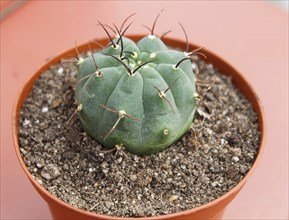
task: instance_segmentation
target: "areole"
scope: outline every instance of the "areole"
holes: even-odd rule
[[[222,73],[231,77],[235,85],[240,91],[251,103],[256,113],[257,113],[260,133],[260,138],[259,151],[253,166],[243,179],[233,188],[227,193],[215,200],[199,207],[181,212],[172,214],[153,217],[131,218],[125,218],[102,215],[97,214],[76,208],[62,201],[51,194],[32,177],[25,164],[21,156],[19,142],[18,143],[19,113],[21,108],[25,100],[29,94],[36,79],[40,76],[42,72],[49,68],[49,66],[59,63],[64,58],[70,58],[72,54],[76,52],[74,48],[65,52],[51,60],[43,66],[35,73],[31,77],[23,87],[13,109],[13,132],[14,144],[17,157],[24,171],[35,188],[48,204],[54,219],[86,219],[90,220],[101,219],[120,220],[126,219],[155,220],[171,220],[200,219],[208,219],[212,218],[216,219],[221,217],[221,213],[230,202],[239,192],[245,184],[257,165],[261,158],[265,143],[266,131],[265,127],[264,114],[260,101],[250,85],[242,75],[233,67],[221,58],[213,53],[205,49],[201,50],[206,54],[208,63],[212,63]],[[187,44],[183,41],[165,37],[164,41],[167,45],[173,48],[182,48]],[[79,53],[88,51],[89,42],[78,47]],[[145,35],[128,35],[133,41],[137,41]],[[199,48],[200,47],[194,44],[189,44],[189,51]],[[103,39],[98,42],[104,45],[109,44],[109,39]],[[91,43],[92,48],[97,48],[97,45],[92,45]]]

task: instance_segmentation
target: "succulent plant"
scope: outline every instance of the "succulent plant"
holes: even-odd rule
[[[153,34],[154,25],[150,34],[137,42],[123,36],[127,28],[123,31],[115,26],[117,35],[113,40],[104,25],[100,23],[110,38],[110,44],[94,53],[91,50],[91,56],[79,60],[76,90],[76,99],[79,105],[79,117],[85,131],[88,135],[106,147],[113,148],[120,145],[130,152],[139,155],[149,155],[157,152],[167,147],[180,138],[191,126],[195,111],[196,96],[195,77],[193,71],[189,53],[170,48],[158,37]]]

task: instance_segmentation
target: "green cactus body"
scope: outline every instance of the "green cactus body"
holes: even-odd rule
[[[86,133],[106,147],[112,148],[121,143],[130,152],[141,155],[149,155],[157,152],[167,147],[181,137],[190,127],[194,116],[195,108],[195,79],[192,69],[190,60],[184,60],[176,69],[176,64],[181,60],[187,57],[185,53],[180,51],[169,49],[157,36],[149,35],[136,43],[126,37],[122,37],[123,45],[123,56],[127,57],[121,61],[128,66],[131,72],[116,58],[120,59],[121,49],[120,42],[115,46],[111,45],[93,54],[94,61],[91,56],[87,58],[79,65],[78,74],[78,82],[76,88],[76,100],[82,106],[79,116],[84,129]],[[133,72],[138,66],[149,61],[153,61],[141,67]],[[108,55],[109,54],[115,56],[115,58]],[[118,38],[113,41],[117,42]]]

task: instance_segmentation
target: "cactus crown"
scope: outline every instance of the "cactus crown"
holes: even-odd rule
[[[130,152],[141,155],[149,155],[157,152],[167,147],[181,137],[190,128],[195,112],[195,80],[190,59],[190,54],[167,47],[161,39],[153,34],[155,22],[150,34],[137,42],[123,36],[128,27],[123,31],[123,24],[119,30],[115,25],[116,36],[113,40],[108,33],[110,44],[97,52],[93,53],[84,60],[79,59],[78,78],[76,89],[76,100],[81,106],[79,113],[80,120],[86,133],[106,147],[111,148],[121,144]],[[108,32],[104,25],[99,22],[102,27]]]

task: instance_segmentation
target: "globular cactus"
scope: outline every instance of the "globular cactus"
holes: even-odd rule
[[[196,95],[195,79],[189,53],[168,48],[161,39],[152,33],[136,43],[123,36],[117,28],[118,34],[108,46],[100,50],[83,60],[79,62],[76,90],[76,99],[79,104],[79,116],[85,132],[104,146],[110,148],[120,145],[132,153],[140,155],[149,155],[157,152],[167,147],[180,138],[191,126],[195,111]]]

